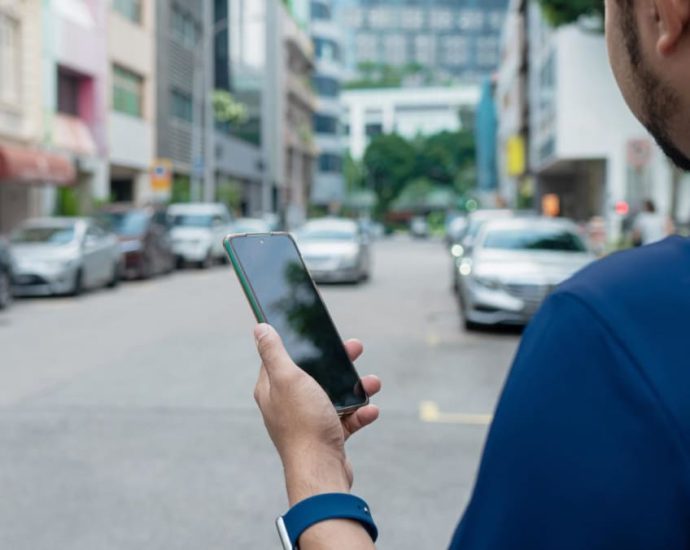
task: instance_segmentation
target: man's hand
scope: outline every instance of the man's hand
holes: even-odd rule
[[[315,494],[327,492],[348,492],[352,484],[352,471],[345,454],[344,443],[348,437],[377,419],[379,414],[378,408],[372,404],[363,407],[347,417],[339,418],[328,396],[315,380],[295,364],[288,355],[280,338],[273,328],[265,324],[260,324],[255,328],[254,335],[262,362],[254,396],[263,416],[269,434],[279,453],[285,469],[289,500],[292,504]],[[377,393],[381,386],[379,379],[373,375],[361,379],[365,390],[369,397]],[[363,350],[361,343],[355,340],[350,340],[344,344],[352,362],[359,357]]]

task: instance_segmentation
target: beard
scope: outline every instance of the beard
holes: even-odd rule
[[[640,120],[666,156],[681,170],[690,172],[690,157],[681,151],[674,143],[671,137],[669,128],[672,118],[682,111],[681,100],[679,96],[664,83],[649,69],[642,53],[641,43],[638,29],[631,0],[623,0],[622,4],[627,4],[621,10],[623,33],[624,39],[632,70],[633,77],[641,98],[641,111]]]

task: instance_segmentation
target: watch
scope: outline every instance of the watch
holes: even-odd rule
[[[333,519],[347,519],[359,522],[367,531],[375,543],[378,536],[378,530],[372,518],[369,507],[365,501],[358,497],[345,493],[328,493],[314,496],[301,501],[293,506],[284,516],[278,517],[276,524],[281,542],[284,550],[296,550],[299,537],[307,529],[317,523]]]

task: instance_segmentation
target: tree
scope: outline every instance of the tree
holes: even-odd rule
[[[553,25],[558,26],[576,22],[583,17],[604,17],[604,0],[540,0],[540,3],[546,17]]]
[[[470,131],[461,130],[456,132],[444,131],[425,138],[415,140],[418,152],[415,172],[417,177],[423,177],[440,184],[453,185],[456,180],[458,174],[469,167],[473,167],[476,161],[475,135]]]
[[[414,177],[415,161],[416,152],[414,148],[407,140],[396,134],[390,134],[376,136],[369,145],[364,156],[363,162],[366,173],[366,183],[376,194],[378,198],[378,205],[377,210],[379,215],[387,211],[390,204],[398,195],[407,183]]]

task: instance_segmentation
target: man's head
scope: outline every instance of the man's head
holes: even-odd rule
[[[690,172],[690,0],[606,0],[606,25],[609,54],[614,73],[628,105],[653,136],[662,149],[676,165]]]

